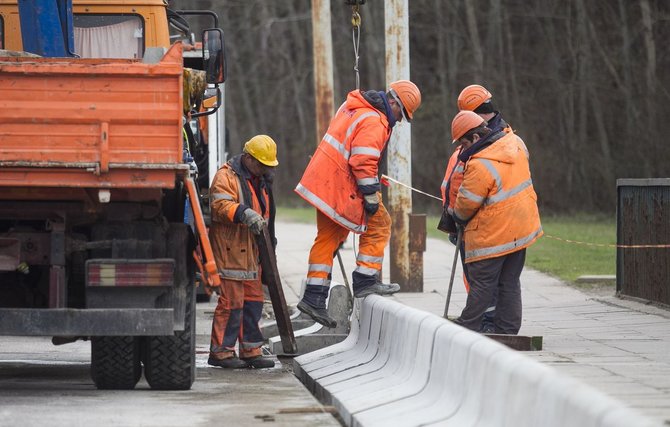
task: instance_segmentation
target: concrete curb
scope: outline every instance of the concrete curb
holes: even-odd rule
[[[405,306],[387,298],[374,295],[356,301],[351,334],[342,343],[294,358],[294,373],[323,403],[334,405],[347,426],[417,426],[421,425],[474,426],[559,426],[592,427],[655,426],[659,425],[616,400],[581,382],[560,374],[555,370],[489,339],[431,314]]]

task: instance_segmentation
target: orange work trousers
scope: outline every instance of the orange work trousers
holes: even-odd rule
[[[329,289],[333,263],[333,259],[338,248],[348,238],[349,230],[335,222],[317,209],[317,235],[310,251],[307,278],[307,285],[323,286]],[[356,261],[357,265],[356,272],[372,276],[381,272],[385,248],[389,242],[391,230],[391,218],[384,205],[380,202],[378,211],[374,215],[368,216],[368,227],[365,233],[360,235],[359,250]]]
[[[242,281],[222,279],[220,294],[214,314],[211,337],[210,354],[217,359],[223,359],[235,357],[235,348],[239,339],[239,358],[249,358],[262,355],[262,346],[264,339],[259,324],[262,314],[264,296],[259,272],[259,279]]]

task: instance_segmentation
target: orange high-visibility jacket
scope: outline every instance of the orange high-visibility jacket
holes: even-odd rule
[[[386,115],[375,108],[365,99],[360,91],[356,90],[349,93],[345,102],[337,111],[295,190],[304,199],[340,225],[356,233],[364,233],[366,229],[366,218],[363,206],[363,196],[357,186],[379,184],[378,171],[378,163],[391,132]]]
[[[461,151],[461,147],[458,147],[454,152],[450,158],[445,172],[445,176],[441,185],[441,191],[443,203],[443,206],[446,207],[448,212],[453,215],[453,207],[461,184],[463,180],[463,176],[465,167],[465,163],[457,159]],[[502,130],[506,133],[513,132],[512,128],[504,122],[505,126]],[[523,141],[519,138],[526,152],[528,152]],[[446,194],[446,189],[449,188],[449,194]],[[448,184],[450,180],[452,184]]]
[[[253,280],[258,279],[259,263],[258,265],[259,254],[254,237],[247,226],[238,222],[234,222],[237,209],[241,205],[249,207],[268,219],[271,211],[270,200],[266,185],[261,186],[261,195],[257,194],[250,182],[240,174],[240,156],[236,156],[224,165],[217,171],[210,188],[211,225],[209,231],[209,236],[219,273],[224,280]],[[266,209],[263,214],[259,201],[259,197],[263,198]]]
[[[520,250],[529,246],[543,234],[537,204],[537,196],[533,188],[526,148],[522,140],[513,132],[509,132],[489,146],[472,156],[466,164],[463,181],[460,187],[454,207],[454,212],[458,220],[468,221],[464,234],[466,263],[500,256]]]

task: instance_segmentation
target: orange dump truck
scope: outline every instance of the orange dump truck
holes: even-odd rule
[[[186,78],[206,75],[207,82],[220,83],[223,79],[223,43],[221,31],[207,30],[209,67],[217,74],[184,72],[181,41],[169,46],[165,3],[156,0],[111,2],[118,8],[111,11],[105,1],[75,2],[75,12],[87,31],[122,24],[127,11],[141,26],[141,34],[134,30],[132,58],[43,58],[0,51],[0,335],[52,336],[55,344],[90,338],[92,347],[91,376],[97,388],[133,389],[143,372],[152,389],[189,389],[195,377],[195,266],[203,265],[203,274],[215,286],[218,278],[204,227],[193,162],[187,154],[194,141],[185,140],[191,112],[183,104],[197,99],[204,84],[183,85]],[[6,49],[21,50],[15,2],[0,0],[0,39]],[[111,22],[93,25],[89,15],[118,17]],[[156,60],[147,60],[152,47],[162,48]],[[194,252],[206,255],[196,263]]]

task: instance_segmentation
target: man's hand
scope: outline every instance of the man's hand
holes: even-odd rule
[[[364,195],[364,210],[370,215],[374,215],[378,211],[379,205],[379,198],[376,192],[372,194]]]
[[[262,231],[266,224],[265,219],[259,214],[251,208],[247,208],[242,215],[242,222],[249,227],[251,232],[257,235],[261,234]]]

